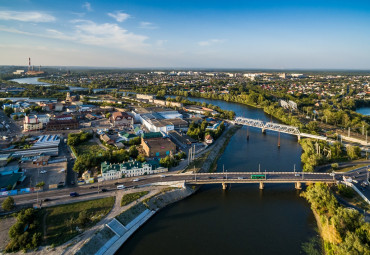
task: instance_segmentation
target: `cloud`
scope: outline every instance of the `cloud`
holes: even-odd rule
[[[17,11],[0,11],[0,20],[13,20],[25,22],[52,22],[56,20],[57,19],[53,16],[45,13],[34,11],[23,11],[25,12]]]
[[[86,20],[76,20],[73,22],[77,24],[75,26],[76,32],[74,35],[79,42],[86,44],[104,46],[110,46],[123,49],[130,50],[139,50],[143,47],[148,46],[143,42],[148,39],[146,36],[140,35],[135,34],[127,31],[116,24],[108,23],[98,24],[92,21]]]
[[[156,43],[157,46],[160,47],[165,46],[163,45],[169,41],[166,40],[157,40]]]
[[[90,3],[89,2],[85,2],[82,6],[82,8],[83,8],[90,12],[93,11],[93,10]]]
[[[122,11],[117,11],[114,13],[108,13],[108,17],[109,16],[113,18],[118,22],[122,22],[128,19],[130,16],[129,14],[121,12]]]
[[[140,28],[149,29],[157,29],[158,27],[153,24],[154,23],[148,22],[141,22],[140,24]]]
[[[223,43],[226,40],[216,39],[209,39],[211,40],[203,41],[198,42],[198,45],[201,46],[209,46],[211,45]]]

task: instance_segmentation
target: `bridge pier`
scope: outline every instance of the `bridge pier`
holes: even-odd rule
[[[227,189],[227,184],[226,183],[222,183],[222,189],[225,190]]]
[[[261,129],[263,134],[266,134],[266,132],[265,128],[263,128]]]
[[[264,189],[264,184],[265,183],[261,182],[259,184],[259,189],[262,190]]]
[[[296,182],[295,184],[295,188],[299,190],[303,187],[301,187],[301,182]]]
[[[301,139],[301,136],[299,135],[297,135],[298,141],[302,140]]]

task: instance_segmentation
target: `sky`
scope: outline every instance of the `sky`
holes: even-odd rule
[[[370,69],[370,1],[314,0],[307,1],[251,0],[176,1],[172,0],[106,0],[102,1],[54,0],[0,0],[0,65],[27,65],[29,56],[34,66],[80,66],[134,68],[227,68],[250,69],[254,68],[277,69]]]

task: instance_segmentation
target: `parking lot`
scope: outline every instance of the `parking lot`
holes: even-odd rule
[[[57,188],[58,184],[64,185],[66,180],[67,162],[61,162],[38,166],[31,161],[29,162],[25,162],[21,164],[21,166],[27,177],[21,186],[24,187],[34,187],[37,183],[44,182],[44,191],[52,188]],[[61,170],[64,169],[64,171]]]

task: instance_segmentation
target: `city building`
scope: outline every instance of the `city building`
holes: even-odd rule
[[[56,119],[51,119],[47,125],[46,126],[46,130],[63,130],[78,129],[79,125],[79,122],[75,119],[61,120],[63,119],[54,118]]]
[[[158,161],[152,161],[143,163],[139,161],[129,161],[125,162],[116,164],[110,164],[106,162],[101,163],[101,178],[104,180],[112,180],[127,177],[142,176],[142,175],[162,173],[168,171],[168,168],[161,167]]]
[[[31,115],[29,116],[25,116],[24,123],[23,122],[24,131],[30,131],[41,130],[43,127],[43,123],[39,121],[37,115]]]
[[[205,142],[208,144],[212,144],[214,140],[213,140],[212,136],[208,135],[206,135],[205,138]]]
[[[113,113],[110,119],[113,126],[116,127],[133,128],[134,120],[134,118],[130,115],[128,113],[124,112],[116,111],[118,112],[113,112]]]
[[[148,139],[142,138],[141,143],[142,147],[145,152],[147,157],[162,157],[167,156],[172,154],[173,156],[176,152],[176,145],[168,138],[150,138]]]

